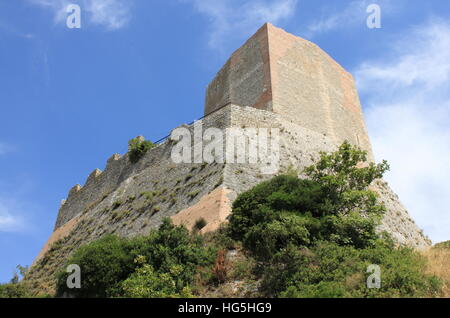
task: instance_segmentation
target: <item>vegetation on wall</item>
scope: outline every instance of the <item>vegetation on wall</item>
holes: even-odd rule
[[[139,137],[138,137],[131,139],[128,143],[128,151],[130,162],[135,163],[139,161],[145,154],[147,151],[155,147],[155,146],[152,142]]]
[[[0,298],[23,298],[30,297],[29,289],[28,285],[20,281],[20,277],[23,277],[28,271],[28,267],[22,267],[21,265],[17,265],[18,272],[15,273],[9,283],[5,284],[0,284]]]
[[[0,285],[0,298],[25,298],[30,296],[29,292],[28,291],[28,287],[26,284],[17,282],[11,282],[9,283]]]

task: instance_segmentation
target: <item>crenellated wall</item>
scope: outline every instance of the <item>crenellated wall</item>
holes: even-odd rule
[[[118,154],[114,154],[107,161],[105,170],[103,172],[97,168],[89,175],[84,185],[84,186],[77,184],[70,190],[66,199],[60,208],[55,226],[56,229],[89,207],[104,196],[116,189],[125,176],[131,169],[127,157],[122,157]]]
[[[174,180],[183,179],[189,174],[189,170],[193,164],[184,164],[176,165],[171,161],[172,144],[171,140],[167,140],[147,152],[143,158],[134,164],[130,162],[127,153],[123,156],[115,154],[108,159],[105,170],[103,172],[96,168],[88,177],[84,186],[76,185],[69,191],[68,196],[60,208],[55,226],[55,230],[76,216],[84,212],[91,210],[107,199],[111,200],[112,197],[120,199],[120,195],[116,194],[119,189],[124,190],[122,195],[137,195],[141,192],[149,191],[151,187],[147,186],[157,181],[160,186],[169,188],[173,187]],[[202,120],[196,122],[196,125],[202,125],[204,130],[210,127],[224,129],[230,125],[230,106],[222,109]],[[183,125],[191,131],[192,136],[194,136],[194,125],[189,126]],[[185,205],[178,205],[179,209],[186,207]],[[196,140],[192,139],[193,145]],[[205,190],[208,188],[205,183]]]
[[[127,202],[133,197],[132,204],[127,205],[132,223],[129,229],[118,228],[119,234],[126,236],[138,234],[158,225],[164,217],[173,217],[182,211],[181,216],[174,218],[190,225],[197,220],[187,222],[183,215],[199,215],[212,222],[218,223],[211,215],[220,215],[223,222],[223,207],[218,207],[214,212],[207,202],[208,209],[200,208],[203,212],[198,212],[194,206],[218,187],[223,185],[227,191],[227,197],[231,202],[241,193],[266,180],[291,168],[300,172],[316,160],[320,152],[331,152],[337,149],[338,144],[330,137],[299,125],[294,121],[278,114],[264,110],[230,104],[190,126],[184,125],[194,137],[194,130],[201,125],[203,134],[210,127],[222,129],[224,138],[224,154],[227,140],[226,128],[277,128],[279,133],[279,170],[272,174],[264,174],[264,162],[248,163],[248,150],[251,139],[245,139],[246,163],[236,163],[238,158],[230,162],[207,164],[202,162],[189,164],[184,163],[178,164],[173,162],[171,155],[175,143],[169,140],[148,151],[146,155],[134,165],[130,162],[127,155],[114,155],[108,160],[105,171],[95,170],[91,173],[83,187],[77,185],[69,191],[69,195],[59,212],[55,228],[56,230],[74,217],[84,214],[91,216],[100,211],[112,211],[115,204]],[[382,228],[394,232],[399,242],[416,246],[426,246],[426,240],[414,223],[408,216],[407,212],[385,183],[380,183],[382,190],[376,188],[380,193],[380,199],[387,203],[388,213]],[[157,192],[164,200],[156,199],[151,205],[142,201],[142,193]],[[132,218],[135,210],[155,209],[156,205],[158,210],[144,217]],[[108,224],[111,213],[102,213],[95,218],[99,221]],[[206,147],[209,143],[203,141],[203,145],[195,144],[199,140],[192,139],[193,150],[196,146]],[[212,213],[207,216],[201,213]]]

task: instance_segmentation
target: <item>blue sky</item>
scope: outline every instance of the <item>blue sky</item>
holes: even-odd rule
[[[450,167],[450,2],[443,0],[342,1],[322,0],[168,0],[164,1],[132,0],[0,0],[0,282],[6,282],[12,277],[16,264],[29,265],[52,232],[60,202],[73,185],[84,182],[88,174],[96,168],[103,169],[106,161],[113,153],[125,153],[128,139],[141,134],[152,140],[160,139],[174,127],[202,116],[205,87],[230,54],[266,21],[318,44],[356,77],[376,157],[390,161],[393,170],[386,177],[421,228],[436,242],[450,239]],[[81,29],[67,29],[65,8],[70,2],[81,6]],[[382,10],[382,29],[368,29],[366,7],[377,2]]]

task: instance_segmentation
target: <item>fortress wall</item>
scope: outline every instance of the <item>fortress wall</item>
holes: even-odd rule
[[[105,171],[101,172],[97,169],[89,176],[83,187],[77,185],[70,190],[68,197],[60,209],[55,226],[55,230],[79,214],[88,212],[99,205],[104,208],[100,203],[113,204],[115,200],[120,200],[124,195],[132,196],[140,193],[136,193],[139,189],[143,192],[152,190],[152,186],[157,181],[159,188],[168,190],[173,188],[175,181],[184,178],[190,174],[190,169],[199,164],[182,164],[176,165],[172,162],[171,153],[173,144],[168,140],[147,152],[145,156],[135,164],[130,163],[128,156],[113,155],[107,162]],[[203,125],[203,131],[210,127],[224,128],[229,126],[230,120],[230,106],[227,106],[195,124]],[[174,213],[174,209],[182,210],[188,206],[189,202],[180,203],[170,208],[168,214]],[[205,191],[209,190],[218,180],[206,180],[203,185]],[[194,126],[186,126],[194,136]],[[204,172],[211,168],[207,167]]]
[[[127,155],[120,157],[116,155],[109,159],[105,172],[94,171],[82,189],[73,189],[59,212],[56,229],[75,217],[82,214],[94,220],[93,233],[89,233],[89,237],[95,238],[107,233],[116,233],[123,236],[132,236],[145,233],[161,224],[163,217],[173,217],[182,212],[175,220],[187,223],[185,215],[203,215],[212,229],[222,221],[223,215],[231,212],[231,203],[239,194],[272,177],[263,173],[261,163],[253,164],[243,163],[175,164],[170,157],[174,143],[169,140],[149,151],[137,164],[130,164]],[[234,105],[229,105],[195,124],[203,124],[203,131],[209,127],[224,129],[228,127],[251,128],[278,128],[280,133],[280,166],[279,173],[285,172],[289,166],[300,171],[311,164],[320,151],[334,151],[338,147],[330,137],[302,127],[294,121],[272,112]],[[385,201],[388,209],[382,228],[396,235],[397,241],[424,247],[428,243],[390,189],[385,186],[380,190],[381,199]],[[223,194],[209,195],[222,184],[229,203],[216,204],[217,198]],[[145,199],[144,193],[153,193],[154,198],[150,201]],[[194,125],[186,127],[194,134]],[[119,201],[120,207],[116,209],[112,208]]]
[[[84,186],[76,185],[70,190],[67,198],[60,208],[55,226],[56,229],[98,201],[104,196],[115,189],[128,164],[128,158],[116,154],[109,159],[106,165],[105,171],[101,172],[97,169],[88,177]]]
[[[384,180],[379,180],[372,185],[371,189],[379,194],[381,202],[386,206],[386,212],[382,222],[379,228],[380,231],[386,231],[391,234],[395,241],[401,244],[413,247],[419,249],[423,249],[431,246],[432,242],[429,238],[425,236],[423,232],[417,225],[411,217],[406,209],[401,202],[399,198]]]
[[[74,248],[109,233],[114,233],[124,237],[144,235],[161,224],[163,218],[171,217],[176,224],[184,224],[190,227],[201,217],[205,218],[207,225],[202,231],[215,230],[231,212],[231,205],[237,195],[270,178],[274,175],[264,175],[261,170],[262,164],[217,163],[209,164],[174,164],[171,158],[173,142],[169,140],[149,151],[136,165],[129,163],[127,155],[120,157],[116,155],[108,161],[107,167],[103,173],[94,172],[81,190],[72,190],[66,203],[61,209],[58,218],[57,229],[65,229],[64,224],[78,216],[82,219],[74,228],[70,226],[71,234],[64,230],[64,235],[69,235]],[[302,127],[280,115],[272,112],[234,105],[229,105],[202,120],[203,128],[214,127],[223,129],[229,127],[249,127],[278,128],[280,132],[280,173],[284,172],[291,166],[299,171],[313,163],[319,152],[336,150],[337,145],[327,136]],[[388,211],[380,229],[392,233],[398,242],[417,247],[423,247],[429,244],[397,198],[384,182],[373,186],[380,194],[380,199],[386,204]],[[194,126],[188,126],[193,134]],[[95,191],[108,194],[102,196]],[[59,236],[55,234],[50,242]],[[39,258],[46,253],[41,252]],[[47,243],[45,250],[49,247]]]
[[[283,116],[268,111],[256,110],[250,107],[233,106],[231,114],[231,125],[235,127],[271,127],[280,129],[280,170],[278,174],[286,172],[289,166],[300,172],[305,168],[311,165],[318,158],[321,151],[330,152],[337,150],[338,145],[329,137],[303,127],[292,121],[288,120]],[[386,207],[386,213],[379,228],[380,231],[386,231],[392,234],[397,243],[419,248],[430,246],[430,242],[415,223],[399,200],[397,196],[384,180],[377,180],[370,188],[379,194],[379,199]],[[247,164],[227,163],[224,169],[224,185],[233,192],[228,196],[234,200],[237,195],[274,176],[261,174],[261,164]]]
[[[231,212],[231,197],[234,197],[233,192],[225,187],[220,186],[208,194],[204,196],[194,205],[181,211],[173,216],[172,219],[175,225],[184,225],[187,229],[192,230],[195,226],[196,222],[201,219],[205,220],[206,224],[200,231],[201,234],[217,230],[227,219]]]
[[[78,215],[55,230],[47,241],[44,245],[35,259],[32,264],[32,266],[48,252],[52,245],[58,241],[63,239],[69,235],[73,230],[76,226],[80,220],[82,216]]]
[[[100,173],[96,170],[89,177],[84,187],[78,186],[71,190],[66,201],[62,206],[58,214],[54,233],[51,237],[34,263],[39,260],[56,240],[68,236],[69,243],[74,248],[109,233],[114,233],[124,237],[146,234],[152,229],[160,225],[163,218],[174,216],[179,212],[197,204],[201,200],[223,184],[223,178],[224,164],[216,163],[211,164],[191,163],[175,164],[170,157],[174,143],[168,139],[165,142],[150,150],[135,164],[130,163],[127,155],[114,155],[109,159],[104,172]],[[210,127],[224,128],[230,126],[230,116],[231,106],[227,106],[198,122],[202,124],[204,130]],[[212,211],[212,214],[225,218],[222,203],[218,211]],[[182,125],[188,128],[193,136],[194,126]],[[75,219],[83,222],[73,223]],[[228,194],[228,189],[223,192]],[[224,194],[218,196],[223,198]]]
[[[280,138],[279,142],[280,158],[279,174],[285,172],[290,166],[299,171],[313,163],[313,159],[318,157],[319,151],[332,151],[336,150],[336,146],[333,140],[324,135],[300,126],[294,122],[286,119],[285,117],[270,111],[258,110],[251,107],[243,107],[232,105],[231,118],[231,126],[241,128],[278,128]],[[224,173],[224,184],[230,189],[237,193],[240,193],[249,189],[263,181],[272,178],[275,174],[265,175],[262,169],[265,164],[231,163],[227,162]],[[246,150],[248,150],[248,139],[246,145]]]

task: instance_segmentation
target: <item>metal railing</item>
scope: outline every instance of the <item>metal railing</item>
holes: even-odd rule
[[[187,124],[189,126],[193,125],[195,122],[201,120],[210,115],[214,113],[231,104],[232,104],[231,102],[227,102],[227,103],[223,105],[209,113]],[[165,136],[154,142],[154,144],[158,144],[157,145],[162,143],[170,137],[170,133],[169,135]]]

